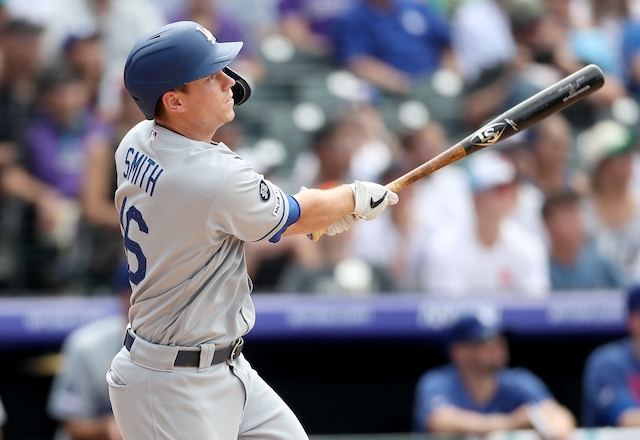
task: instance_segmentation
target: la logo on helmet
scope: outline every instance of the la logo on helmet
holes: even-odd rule
[[[213,35],[209,30],[204,28],[200,26],[196,26],[196,31],[198,31],[202,33],[207,39],[207,40],[211,42],[212,45],[216,43],[216,39]]]

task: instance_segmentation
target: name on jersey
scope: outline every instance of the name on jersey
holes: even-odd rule
[[[125,158],[125,170],[122,176],[133,184],[138,186],[152,197],[156,185],[164,169],[158,165],[155,161],[145,154],[130,147],[127,152]]]

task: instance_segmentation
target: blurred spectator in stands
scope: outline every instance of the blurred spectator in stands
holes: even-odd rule
[[[353,154],[364,140],[364,133],[362,127],[341,121],[328,123],[313,134],[308,151],[302,153],[297,157],[292,179],[294,187],[321,188],[328,188],[339,185],[348,181]],[[307,270],[311,272],[323,271],[329,257],[324,247],[310,241],[307,237],[301,236],[278,243],[274,249],[273,245],[265,247],[257,243],[247,246],[247,257],[249,269],[254,277],[260,275],[257,280],[257,289],[264,290],[266,284],[272,290],[292,289],[299,288],[297,282],[285,279],[288,273],[295,273],[295,268],[301,272]],[[314,288],[309,284],[305,289]],[[267,269],[269,277],[265,278]],[[346,237],[342,241],[348,241]]]
[[[473,215],[472,210],[472,197],[469,182],[463,167],[455,164],[440,169],[413,184],[415,196],[410,201],[419,223],[417,227],[424,233],[424,239],[429,240],[439,234],[443,228],[452,228],[458,230],[465,230],[471,228]],[[405,170],[411,170],[430,160],[447,149],[450,145],[446,131],[440,123],[433,121],[422,127],[408,133],[403,140],[403,156]],[[404,204],[409,204],[407,200],[402,199]]]
[[[575,419],[569,410],[557,402],[541,379],[525,368],[508,368],[509,358],[508,343],[499,324],[482,316],[464,315],[453,323],[447,334],[447,350],[452,363],[423,373],[416,386],[412,428],[416,432],[429,432],[435,434],[475,435],[482,436],[493,432],[523,429],[536,429],[545,438],[569,440],[575,427]]]
[[[636,284],[628,288],[626,303],[627,309],[626,328],[629,336],[621,340],[608,343],[595,349],[586,360],[583,378],[583,399],[582,422],[585,427],[603,426],[640,427],[640,395],[639,391],[640,377],[640,285]]]
[[[103,46],[101,37],[93,26],[89,25],[88,27],[79,27],[70,33],[65,40],[63,46],[63,62],[65,62],[86,82],[90,98],[89,100],[92,107],[96,108],[98,104],[101,83],[105,67]]]
[[[359,0],[280,0],[278,7],[280,15],[280,28],[283,35],[287,36],[299,50],[314,56],[327,57],[333,54],[332,38],[333,28],[336,19],[345,13]]]
[[[62,347],[62,357],[61,364],[51,386],[47,408],[48,414],[60,424],[55,440],[122,440],[113,416],[105,376],[110,366],[112,358],[122,347],[125,330],[128,322],[127,315],[130,303],[130,290],[127,261],[123,259],[112,284],[112,291],[119,301],[122,308],[122,313],[102,318],[84,325],[74,330],[66,337]]]
[[[218,41],[242,41],[244,44],[237,58],[231,63],[230,67],[239,72],[244,78],[253,83],[261,81],[265,75],[264,66],[259,54],[258,41],[254,40],[252,35],[244,31],[233,15],[226,13],[218,4],[218,0],[189,0],[182,2],[180,8],[167,16],[169,22],[183,21],[187,20],[196,22],[202,25],[212,33]]]
[[[310,187],[331,187],[348,181],[353,155],[364,141],[364,134],[362,126],[343,123],[339,121],[332,121],[315,132],[311,140],[311,144],[308,152],[303,152],[297,157],[293,172],[294,185]]]
[[[249,34],[254,41],[259,42],[265,37],[278,32],[280,27],[278,6],[279,0],[217,0],[223,9],[233,15],[240,24],[246,33]],[[251,14],[246,12],[251,10]]]
[[[24,183],[27,174],[23,168],[16,166],[19,157],[25,130],[33,113],[33,105],[35,98],[35,78],[39,68],[40,41],[41,27],[23,19],[8,18],[0,27],[0,173],[2,189],[0,225],[0,286],[5,287],[18,287],[15,276],[16,266],[15,258],[17,251],[15,244],[19,223],[17,219],[23,206],[14,197],[23,197],[35,191]]]
[[[400,156],[402,147],[396,135],[387,125],[381,108],[369,103],[352,103],[344,108],[338,108],[334,116],[341,126],[349,127],[348,132],[360,132],[360,140],[356,145],[350,165],[350,174],[352,178],[364,181],[367,180],[379,182],[384,171],[394,162],[394,158]]]
[[[626,281],[621,267],[615,262],[603,256],[592,241],[586,234],[584,222],[581,216],[579,193],[569,190],[564,190],[556,193],[552,193],[547,196],[542,209],[542,214],[550,240],[550,274],[551,284],[554,291],[563,290],[615,289],[626,287]]]
[[[577,47],[572,46],[571,36],[575,30],[565,12],[564,1],[526,0],[507,0],[504,6],[509,18],[512,34],[517,49],[514,61],[501,69],[487,70],[487,75],[474,83],[468,84],[463,103],[463,121],[470,127],[477,127],[489,119],[588,64],[593,60]],[[627,96],[623,83],[615,74],[605,72],[606,78],[605,84],[599,92],[566,109],[563,114],[575,128],[584,129],[593,124],[600,113],[609,110],[611,105],[618,99]]]
[[[122,70],[130,50],[142,35],[164,24],[166,20],[160,9],[150,0],[55,0],[51,17],[45,22],[46,28],[43,38],[45,61],[49,65],[61,57],[64,43],[70,34],[76,32],[79,26],[95,29],[101,35],[104,51],[104,70],[101,86],[99,105],[100,111],[110,114],[119,108],[118,100],[120,96],[119,90],[122,80]]]
[[[505,7],[509,0],[464,0],[457,2],[451,17],[452,47],[458,68],[466,84],[483,83],[485,78],[490,77],[512,63],[516,56],[516,45],[511,30],[510,20]],[[477,23],[487,23],[491,22],[491,26],[478,26]]]
[[[533,162],[533,174],[530,180],[546,195],[565,190],[570,190],[584,193],[587,189],[587,177],[574,166],[573,159],[574,143],[572,128],[565,117],[561,114],[555,114],[537,124],[529,129],[530,138],[529,143],[532,152]]]
[[[517,179],[515,166],[503,154],[488,150],[476,154],[468,159],[467,168],[473,195],[474,223],[471,228],[462,230],[454,229],[445,231],[425,246],[419,261],[422,266],[422,286],[427,293],[449,295],[483,295],[512,294],[533,297],[541,297],[549,294],[548,260],[543,240],[520,225],[509,217],[517,197]]]
[[[15,150],[17,144],[21,142],[27,125],[32,114],[36,88],[36,77],[40,68],[39,59],[41,51],[41,35],[43,29],[39,26],[22,19],[12,19],[4,25],[0,31],[0,51],[1,55],[0,84],[0,142],[12,144]]]
[[[415,82],[428,77],[444,64],[451,63],[444,58],[450,58],[450,35],[448,23],[438,10],[427,3],[408,0],[363,0],[337,19],[334,27],[333,44],[337,63],[351,70],[359,76],[384,90],[400,94],[409,94]]]
[[[116,178],[114,157],[115,151],[121,139],[135,125],[145,117],[123,86],[121,90],[121,107],[117,118],[111,122],[110,137],[99,138],[89,144],[85,153],[80,194],[80,205],[82,217],[82,227],[81,231],[83,245],[81,263],[82,268],[83,286],[90,294],[98,294],[105,289],[110,289],[117,265],[124,255],[118,210],[114,206],[113,198],[116,187]]]
[[[639,264],[640,254],[640,196],[631,183],[632,169],[632,151],[637,147],[637,137],[634,130],[614,120],[602,120],[585,132],[579,141],[578,146],[582,155],[583,165],[590,178],[590,193],[583,201],[583,212],[587,232],[594,237],[596,245],[602,254],[615,261],[623,268],[626,278],[631,282],[640,280]]]
[[[88,93],[85,82],[73,72],[63,66],[42,71],[38,81],[38,111],[29,125],[26,135],[25,164],[30,173],[31,185],[40,187],[47,195],[42,204],[39,198],[31,201],[35,210],[26,213],[23,224],[25,236],[23,252],[25,276],[31,288],[61,288],[74,278],[77,269],[76,252],[81,245],[77,240],[77,229],[80,212],[78,204],[87,149],[97,142],[104,142],[108,137],[108,126],[91,112],[88,106]]]
[[[423,234],[420,228],[420,213],[414,209],[417,204],[413,202],[416,196],[416,183],[402,189],[403,204],[387,214],[383,213],[378,217],[376,222],[358,222],[350,232],[351,240],[350,244],[353,256],[360,258],[382,271],[392,280],[398,291],[416,291],[418,284],[416,274],[412,272],[412,249]],[[381,176],[381,182],[388,183],[403,175],[407,170],[403,164],[394,163]],[[429,205],[431,201],[423,201]],[[377,236],[376,240],[370,239]],[[433,209],[438,210],[434,205]]]
[[[354,256],[352,242],[354,230],[360,224],[355,224],[351,229],[342,233],[340,237],[323,235],[318,242],[313,243],[320,252],[320,258],[310,261],[291,260],[282,273],[278,287],[280,292],[297,293],[305,293],[346,296],[366,296],[374,293],[395,292],[397,288],[391,275],[383,268],[365,259]]]

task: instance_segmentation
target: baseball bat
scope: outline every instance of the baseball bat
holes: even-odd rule
[[[480,150],[493,145],[570,106],[600,89],[604,84],[604,75],[601,69],[595,64],[590,64],[521,102],[492,120],[453,146],[426,162],[384,186],[391,191],[396,192],[441,168]],[[311,240],[316,241],[325,233],[327,229],[309,234]]]

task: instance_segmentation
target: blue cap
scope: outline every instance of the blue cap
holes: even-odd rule
[[[487,341],[499,335],[503,330],[496,320],[491,323],[484,321],[473,315],[466,315],[461,317],[453,323],[449,330],[447,341],[449,345],[460,342],[482,342]]]
[[[635,312],[640,311],[640,284],[635,284],[628,289],[627,294],[627,310],[630,312]]]

